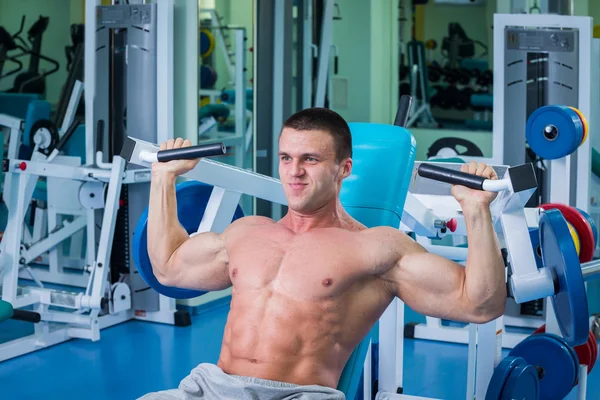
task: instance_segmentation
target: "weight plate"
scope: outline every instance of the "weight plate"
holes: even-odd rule
[[[588,336],[588,341],[582,345],[576,346],[573,348],[576,354],[579,363],[584,364],[588,366],[588,375],[592,369],[595,362],[595,348],[594,344],[596,341],[591,330]],[[534,336],[536,334],[545,333],[546,324],[540,326],[537,330],[533,332]]]
[[[567,223],[571,237],[575,246],[577,255],[579,256],[580,252],[580,241],[579,236],[572,224],[568,223]]]
[[[573,225],[579,237],[581,248],[579,255],[579,259],[581,263],[587,262],[593,259],[595,247],[594,238],[592,229],[586,218],[574,208],[567,205],[556,203],[549,203],[538,206],[545,210],[557,209],[561,212],[567,222]]]
[[[577,350],[578,346],[573,347],[568,345],[562,338],[560,338],[562,343],[569,348],[569,351],[570,349],[575,364],[579,364],[580,360],[579,353]],[[546,326],[545,324],[541,326],[532,334],[538,334],[542,333],[542,334],[546,332]],[[588,341],[582,345],[583,346],[584,346],[588,345]]]
[[[540,369],[539,390],[539,399],[563,399],[571,390],[577,378],[578,369],[578,365],[573,358],[573,354],[566,343],[556,336],[544,333],[529,336],[515,346],[509,353],[509,357],[519,357],[525,360],[527,363]]]
[[[158,292],[170,298],[183,299],[197,297],[206,293],[205,291],[185,289],[166,286],[159,283],[153,273],[152,267],[147,250],[147,229],[148,209],[146,209],[138,221],[134,234],[133,253],[134,261],[140,276],[151,287]],[[196,232],[202,219],[212,191],[213,186],[196,181],[187,181],[176,186],[177,213],[179,220],[182,225],[190,235]],[[238,206],[231,222],[243,217],[243,210]]]
[[[594,368],[598,355],[598,347],[597,340],[592,330],[590,330],[589,335],[589,342],[591,346],[592,352],[592,359],[591,364],[589,369],[589,373]]]
[[[569,107],[576,112],[580,119],[582,123],[583,127],[583,135],[582,139],[581,144],[583,144],[587,138],[589,131],[589,126],[587,120],[581,111],[574,107]]]
[[[510,373],[503,388],[501,398],[503,400],[512,400],[516,399],[521,400],[538,400],[540,397],[540,382],[537,369],[532,365],[517,365]]]
[[[485,400],[498,400],[502,399],[502,394],[505,384],[511,373],[518,365],[528,365],[524,359],[517,357],[505,357],[496,367],[487,389]]]
[[[568,344],[572,346],[580,345],[587,341],[588,331],[588,302],[579,260],[563,214],[558,209],[549,209],[541,214],[539,223],[540,237],[540,244],[544,268],[550,268],[555,281],[555,294],[551,297],[558,324],[562,335]]]
[[[210,30],[206,29],[201,29],[200,34],[200,54],[203,59],[211,55],[214,49],[215,45],[215,40],[214,36]]]
[[[597,227],[594,221],[588,213],[578,208],[575,209],[584,216],[591,227],[594,239],[594,247],[596,247],[598,243],[598,232]]]
[[[570,154],[577,150],[583,138],[583,124],[577,112],[565,106],[554,105],[542,107],[533,112],[528,119],[526,129],[526,140],[532,150],[541,157],[547,159],[556,159],[561,158]]]
[[[588,374],[591,372],[590,369],[591,365],[592,367],[593,351],[592,346],[588,339],[584,344],[574,347],[578,359],[580,364],[588,366]]]

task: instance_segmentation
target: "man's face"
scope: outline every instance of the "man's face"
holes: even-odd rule
[[[333,137],[329,133],[317,130],[299,131],[289,128],[284,128],[279,140],[279,174],[290,209],[298,212],[309,213],[316,211],[337,197],[342,180],[350,174],[352,162],[349,158],[336,163],[336,157]]]

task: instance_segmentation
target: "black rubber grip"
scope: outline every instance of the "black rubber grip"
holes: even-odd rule
[[[61,151],[64,146],[73,134],[77,128],[81,123],[81,120],[77,119],[75,119],[61,138],[55,148],[56,150]]]
[[[483,184],[486,178],[479,176],[443,167],[436,165],[423,163],[419,165],[417,172],[422,177],[434,180],[463,186],[477,190],[483,190]]]
[[[36,312],[23,310],[15,309],[13,314],[12,319],[17,320],[36,323],[40,322],[41,318],[40,314]]]
[[[394,123],[394,125],[402,127],[406,127],[407,122],[408,120],[412,102],[412,97],[408,95],[403,95],[400,99],[398,108]]]
[[[213,156],[222,155],[226,154],[226,149],[224,143],[216,143],[214,144],[193,146],[181,148],[165,150],[162,150],[157,153],[157,158],[159,162],[166,162],[174,160],[194,159]]]
[[[104,120],[100,119],[97,121],[96,138],[96,152],[101,151],[103,151],[103,145],[104,125]]]

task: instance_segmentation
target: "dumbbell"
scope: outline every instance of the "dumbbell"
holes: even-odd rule
[[[473,90],[473,89],[468,87],[458,90],[457,89],[456,97],[454,103],[454,107],[459,110],[466,110],[470,105],[470,101]]]
[[[432,63],[432,64],[428,66],[428,73],[429,81],[433,82],[434,83],[438,82],[441,78],[443,74],[443,72],[440,66],[436,63]]]
[[[435,86],[436,92],[431,99],[431,105],[436,106],[442,109],[450,109],[451,107],[447,89],[441,86]]]
[[[457,69],[456,73],[458,82],[459,83],[463,85],[468,85],[470,82],[473,75],[472,74],[470,70],[463,68],[459,68],[461,69]]]
[[[487,71],[482,71],[479,75],[476,80],[476,83],[481,86],[488,86],[492,84],[493,82],[493,72],[490,70],[485,70]]]
[[[442,68],[442,70],[444,78],[444,80],[451,85],[455,84],[457,81],[458,77],[455,69],[447,67]]]

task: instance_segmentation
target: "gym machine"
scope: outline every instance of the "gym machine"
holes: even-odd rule
[[[20,40],[21,44],[16,44],[16,48],[22,51],[22,55],[29,54],[30,60],[28,70],[16,76],[12,87],[6,92],[11,93],[31,93],[45,95],[46,89],[45,78],[59,70],[59,62],[40,53],[43,35],[49,23],[49,17],[41,17],[32,25],[28,31],[28,38],[31,43],[31,47],[17,34],[14,39]],[[53,65],[52,70],[40,73],[39,68],[40,60],[47,61]],[[23,16],[20,33],[25,20]]]
[[[35,334],[0,345],[0,360],[8,359],[75,338],[100,340],[100,329],[132,319],[186,326],[190,324],[189,312],[176,310],[175,299],[162,296],[144,284],[130,258],[133,230],[131,225],[147,205],[150,175],[149,169],[131,169],[125,172],[125,162],[113,153],[126,134],[163,142],[172,131],[172,96],[165,91],[167,81],[156,72],[172,75],[172,62],[160,56],[166,49],[173,27],[172,14],[167,9],[173,5],[168,0],[146,5],[101,6],[94,0],[88,0],[87,7],[97,12],[86,13],[85,75],[96,78],[86,80],[85,158],[64,156],[60,152],[80,125],[78,121],[71,124],[56,144],[44,149],[48,132],[39,129],[34,136],[35,147],[31,159],[19,159],[16,150],[21,140],[23,121],[3,115],[2,124],[10,130],[9,155],[5,161],[5,201],[11,215],[2,245],[2,300],[21,313],[26,306],[36,315]],[[79,272],[83,285],[76,284],[66,290],[49,290],[39,278],[30,286],[20,286],[19,275],[38,254],[54,251],[57,244],[81,231],[85,231],[85,264]],[[67,209],[75,218],[49,227],[47,236],[28,246],[23,245],[23,221],[28,203],[39,177],[46,177],[54,189],[49,189],[49,203]],[[69,104],[67,115],[73,115],[77,104]],[[126,60],[120,48],[129,48]]]
[[[595,74],[595,55],[600,54],[597,40],[592,40],[591,21],[590,17],[570,17],[551,15],[507,15],[497,14],[494,21],[495,49],[494,60],[496,73],[494,77],[494,116],[493,153],[491,158],[460,156],[467,162],[471,160],[482,160],[495,165],[517,165],[527,162],[533,162],[538,176],[538,190],[526,206],[533,207],[542,204],[565,204],[574,206],[597,224],[597,211],[592,201],[597,191],[594,178],[591,174],[590,149],[596,139],[591,136],[580,143],[575,139],[572,149],[559,158],[543,153],[536,147],[538,154],[530,148],[524,151],[524,144],[529,141],[530,126],[527,122],[535,111],[549,104],[562,104],[577,108],[584,117],[585,124],[593,124],[596,116],[591,107],[596,101],[597,94],[591,92],[588,82],[598,80],[590,74]],[[542,299],[519,305],[509,300],[503,322],[506,327],[518,327],[534,330],[544,324],[548,314]],[[409,326],[408,334],[416,338],[461,343],[468,343],[468,327],[447,326],[440,319],[427,317],[426,323]],[[512,348],[527,335],[504,329],[503,347]],[[432,250],[464,258],[466,249],[449,246],[432,246]],[[417,241],[426,246],[431,246],[435,233],[427,232],[421,236],[417,235]],[[559,121],[561,115],[569,121],[568,110],[549,109]],[[436,213],[444,212],[443,204],[432,204]],[[562,128],[573,130],[575,125],[562,123]],[[459,235],[453,235],[454,246],[460,243]],[[528,50],[532,45],[536,50]]]
[[[152,4],[97,6],[98,21],[95,30],[95,42],[92,47],[95,51],[95,79],[93,97],[93,135],[97,144],[96,164],[101,166],[115,161],[127,135],[143,140],[158,141],[159,120],[147,116],[156,116],[171,109],[168,104],[164,107],[160,104],[158,71],[161,60],[158,54],[160,32],[158,32],[159,6],[169,7],[164,1]],[[190,324],[188,312],[176,310],[175,300],[166,298],[151,290],[138,275],[137,270],[131,258],[135,224],[148,203],[150,171],[136,171],[142,178],[135,184],[124,185],[120,193],[121,206],[116,215],[115,235],[110,260],[111,272],[110,279],[112,284],[124,280],[131,290],[132,307],[136,312],[135,319],[180,325]],[[128,52],[122,52],[120,48],[127,48]]]

